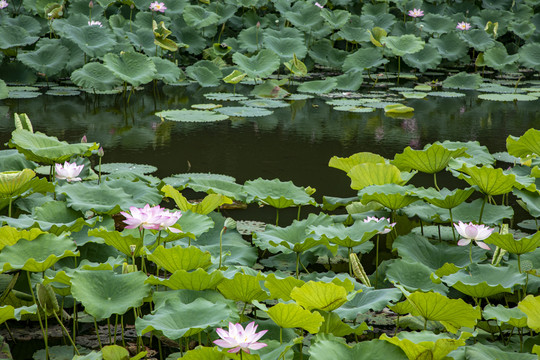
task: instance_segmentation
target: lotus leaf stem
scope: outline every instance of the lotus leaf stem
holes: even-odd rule
[[[219,244],[219,262],[218,269],[221,269],[222,263],[222,237],[223,233],[226,229],[226,227],[223,227],[220,233]]]
[[[279,208],[276,208],[276,226],[279,226]]]
[[[81,355],[80,354],[74,341],[69,334],[68,330],[65,327],[62,322],[59,318],[55,311],[53,311],[53,314],[57,320],[63,331],[67,336],[73,347],[76,354],[79,355]]]
[[[456,241],[455,227],[454,226],[453,217],[452,213],[451,208],[447,209],[449,210],[450,220],[450,226],[452,230],[453,236],[453,240]]]
[[[478,222],[481,223],[484,209],[487,199],[487,194],[484,198],[484,200],[481,207],[480,214]]]
[[[8,213],[8,217],[11,217],[12,209],[12,197],[9,197],[9,202]]]
[[[300,263],[305,272],[308,274],[310,273],[308,270],[300,260]]]
[[[434,179],[434,183],[435,187],[437,190],[438,191],[440,192],[440,188],[438,186],[437,182],[436,173],[433,174]]]
[[[472,240],[470,243],[469,251],[469,255],[470,263],[473,264],[472,254],[473,242]]]
[[[280,345],[282,345],[283,341],[283,329],[284,328],[280,327]]]
[[[298,207],[297,218],[297,220],[300,221],[300,217],[301,211],[302,206],[300,204]]]
[[[375,265],[376,269],[375,270],[375,279],[374,286],[376,290],[378,287],[378,268],[379,260],[378,262],[379,256],[379,234],[377,234],[376,245],[376,258]]]
[[[163,360],[163,356],[162,345],[160,340],[158,337],[158,349],[160,357],[160,360]]]
[[[114,335],[114,343],[116,344],[117,329],[118,323],[118,314],[116,314],[115,318]]]
[[[50,359],[49,358],[48,337],[47,336],[46,329],[43,328],[43,324],[41,319],[41,315],[39,311],[39,307],[38,305],[37,315],[40,326],[43,336],[45,346],[46,354],[46,359]],[[33,300],[37,307],[38,304],[32,285],[29,271],[26,271],[28,283]]]
[[[100,350],[104,349],[103,348],[100,337],[99,330],[96,319],[97,318],[93,317],[95,329],[96,334],[99,346],[100,346]]]
[[[200,331],[198,334],[198,338],[199,346],[203,346],[202,341],[202,336]]]
[[[125,347],[126,347],[124,333],[124,328],[123,315],[120,316],[121,322],[121,330],[122,346]]]

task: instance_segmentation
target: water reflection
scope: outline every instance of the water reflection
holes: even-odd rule
[[[414,117],[404,119],[388,118],[380,108],[372,113],[353,113],[333,110],[322,97],[290,102],[290,106],[272,109],[273,114],[265,117],[237,118],[215,123],[187,123],[163,122],[153,114],[160,110],[186,108],[199,103],[220,103],[205,99],[204,93],[232,91],[228,87],[201,88],[197,85],[183,86],[164,86],[156,91],[138,92],[132,95],[129,106],[124,106],[121,96],[84,94],[68,97],[41,96],[33,99],[8,99],[0,101],[0,134],[3,144],[7,142],[13,129],[13,112],[27,113],[34,124],[34,129],[70,142],[78,142],[84,134],[89,140],[99,142],[106,150],[105,162],[131,162],[152,164],[159,168],[157,176],[162,177],[187,171],[223,173],[236,177],[238,182],[259,177],[291,180],[298,185],[318,188],[317,195],[350,196],[355,193],[349,188],[348,178],[342,173],[327,166],[328,160],[334,155],[347,156],[360,151],[371,151],[390,158],[408,146],[418,149],[437,140],[478,141],[494,152],[505,150],[506,137],[510,134],[519,136],[529,128],[539,126],[538,101],[515,103],[507,103],[478,100],[475,92],[468,92],[466,97],[454,98],[429,97],[425,99],[411,99],[404,102],[415,109]],[[238,93],[248,94],[252,87],[239,85],[235,88]],[[239,106],[233,102],[223,102],[223,106]]]

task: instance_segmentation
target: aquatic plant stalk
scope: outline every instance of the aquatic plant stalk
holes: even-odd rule
[[[104,349],[103,348],[101,341],[98,327],[97,322],[95,317],[93,317],[95,329],[96,334],[99,346],[100,346],[100,350]]]
[[[48,337],[46,331],[43,327],[43,322],[42,324],[41,316],[39,310],[39,305],[38,307],[37,316],[43,336],[45,346],[46,354],[46,359],[50,359],[49,358]],[[33,300],[37,307],[38,303],[33,290],[31,282],[30,273],[29,271],[26,271],[28,283]]]
[[[485,195],[484,198],[484,200],[481,207],[478,223],[480,224],[481,223],[484,209],[487,199],[487,196],[489,195]]]

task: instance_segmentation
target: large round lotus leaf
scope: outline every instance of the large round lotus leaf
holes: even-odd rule
[[[237,40],[238,38],[238,47],[243,50],[253,53],[257,51],[262,48],[262,44],[264,37],[264,33],[260,29],[255,26],[251,26],[242,30],[238,35]]]
[[[63,32],[65,37],[77,44],[84,53],[91,57],[100,57],[105,55],[112,51],[114,47],[117,43],[112,32],[105,27],[93,26],[74,26],[69,24],[64,27]]]
[[[199,29],[212,25],[216,23],[221,19],[219,15],[200,6],[194,5],[186,5],[183,12],[183,17],[186,23],[190,26],[194,28]]]
[[[491,36],[486,33],[483,29],[474,29],[461,33],[462,38],[470,45],[468,46],[474,47],[475,50],[480,51],[484,51],[494,46],[495,42]]]
[[[513,234],[504,234],[494,233],[489,237],[484,241],[489,244],[493,244],[511,253],[519,255],[536,250],[540,245],[540,232],[537,232],[533,235],[532,235],[518,239],[514,239]]]
[[[229,117],[228,115],[220,114],[212,111],[180,109],[181,110],[166,110],[159,112],[155,113],[156,116],[162,117],[168,120],[182,122],[209,122],[220,121],[228,119]]]
[[[481,94],[477,97],[482,100],[501,101],[505,102],[516,101],[533,101],[538,100],[537,96],[522,94]]]
[[[246,100],[241,102],[243,105],[251,107],[276,108],[287,107],[291,106],[290,105],[290,104],[286,102],[281,100],[265,99],[255,99],[253,100]]]
[[[3,20],[5,25],[13,26],[17,26],[23,28],[31,35],[36,36],[40,36],[42,33],[42,27],[39,21],[33,17],[26,15],[18,14],[17,16],[12,18],[10,17],[4,16]]]
[[[282,252],[285,253],[291,253],[295,252],[299,253],[310,249],[316,246],[321,245],[330,246],[326,240],[316,239],[314,235],[309,235],[308,230],[310,226],[323,225],[330,226],[333,222],[329,216],[325,214],[318,215],[310,214],[307,219],[300,221],[294,220],[290,226],[283,228],[277,226],[267,225],[266,231],[253,234],[253,243],[262,250],[267,250],[272,253]],[[333,250],[336,250],[334,245]]]
[[[411,234],[399,236],[393,243],[393,250],[397,250],[400,257],[407,261],[420,263],[426,265],[433,271],[437,270],[447,263],[452,263],[459,267],[464,267],[470,264],[468,251],[462,247],[452,246],[446,243],[430,243],[427,238],[419,235]],[[485,251],[477,247],[473,247],[472,257],[474,262],[480,262],[486,258]]]
[[[51,234],[43,234],[30,241],[22,239],[13,245],[4,247],[0,255],[0,265],[2,268],[2,273],[14,269],[20,269],[32,272],[42,272],[49,268],[59,260],[66,257],[78,256],[77,248],[72,239],[66,236],[58,236]]]
[[[285,278],[277,278],[274,273],[269,273],[265,280],[264,285],[269,291],[272,299],[281,299],[285,301],[293,300],[290,297],[290,293],[293,288],[302,286],[305,282],[290,276]]]
[[[540,331],[540,296],[527,295],[518,305],[518,308],[522,311],[527,315],[527,325],[531,328],[536,331]]]
[[[502,292],[508,292],[513,293],[515,285],[524,285],[526,281],[526,275],[519,272],[517,268],[501,267],[495,267],[490,264],[470,264],[466,270],[464,269],[452,274],[442,277],[442,281],[447,285],[452,287],[465,294],[477,298],[487,297],[498,294]]]
[[[418,333],[408,333],[402,332],[391,338],[384,334],[379,338],[385,340],[392,344],[397,346],[402,349],[409,359],[419,359],[423,357],[435,360],[441,360],[447,358],[446,355],[460,347],[466,344],[466,339],[470,337],[471,333],[462,333],[459,339],[451,338],[444,334],[436,335],[430,332],[424,331]]]
[[[357,71],[353,70],[341,75],[336,77],[337,83],[336,89],[344,91],[357,91],[361,86],[363,82],[363,78],[362,71]],[[348,110],[354,112],[371,112],[375,110],[372,108],[365,108],[359,107],[359,108]]]
[[[430,38],[429,43],[435,46],[438,50],[442,58],[446,59],[450,61],[455,61],[460,59],[467,55],[468,46],[467,45],[458,34],[453,32],[448,34],[443,35],[439,38]]]
[[[408,359],[402,350],[395,346],[385,341],[379,340],[364,341],[357,343],[352,347],[349,346],[340,341],[321,339],[312,344],[309,349],[310,359],[315,360],[340,359],[341,360],[373,359],[383,359],[404,360]]]
[[[39,37],[35,36],[30,36],[28,32],[23,28],[18,26],[8,25],[2,25],[0,28],[0,49],[8,49],[14,47],[20,47],[32,44],[38,41]]]
[[[180,246],[175,246],[171,248],[165,248],[160,245],[152,253],[147,255],[147,258],[152,261],[157,265],[172,273],[178,270],[184,270],[188,271],[200,268],[205,269],[211,265],[211,256],[209,252],[204,252],[196,247],[192,246],[184,248]]]
[[[399,284],[409,291],[418,291],[426,292],[433,291],[445,295],[448,293],[448,289],[444,284],[434,283],[430,277],[432,270],[423,264],[416,262],[411,262],[401,259],[397,259],[388,265],[385,272],[386,277],[390,282]]]
[[[538,191],[532,192],[525,190],[521,190],[515,189],[511,192],[520,199],[519,204],[527,210],[530,215],[536,218],[540,217],[540,195]]]
[[[484,60],[486,65],[497,70],[502,71],[514,71],[517,67],[516,63],[519,58],[519,54],[508,55],[506,48],[503,46],[497,46],[484,51]]]
[[[19,230],[13,227],[7,226],[2,226],[0,229],[0,250],[7,246],[13,245],[21,239],[32,240],[38,236],[45,233],[39,229],[35,228],[28,230]]]
[[[374,27],[372,26],[366,25],[358,15],[353,14],[347,23],[339,29],[338,34],[340,37],[350,42],[357,42],[361,43],[370,41],[369,33],[367,29]],[[334,1],[333,4],[337,4]]]
[[[8,146],[12,147],[16,147],[18,151],[24,154],[28,160],[51,165],[69,160],[73,156],[87,156],[91,155],[92,150],[98,150],[99,144],[93,143],[82,143],[70,144],[64,141],[60,141],[55,137],[48,136],[39,132],[34,133],[27,130],[17,129],[12,132],[12,136]]]
[[[459,170],[463,173],[457,177],[464,180],[473,186],[476,185],[483,194],[490,195],[498,195],[505,194],[511,191],[516,183],[516,176],[512,174],[505,174],[501,168],[493,168],[488,166],[484,166],[480,168],[474,166],[469,168],[465,163]]]
[[[339,29],[343,27],[347,22],[351,16],[351,13],[345,10],[330,10],[325,8],[320,11],[320,15],[325,21],[327,23],[334,29]]]
[[[308,230],[311,234],[315,234],[319,238],[344,247],[351,248],[363,244],[377,234],[384,231],[390,224],[386,221],[375,222],[377,221],[364,222],[363,220],[357,220],[350,226],[346,226],[341,223],[334,224],[330,226],[321,225],[315,226],[310,226]]]
[[[229,93],[206,93],[208,94],[204,94],[204,97],[210,100],[219,101],[236,101],[247,100],[247,97],[239,94]]]
[[[298,288],[293,288],[291,292],[291,298],[299,305],[308,310],[315,310],[332,311],[338,308],[347,301],[347,292],[344,287],[331,283],[309,281],[309,282]]]
[[[98,62],[90,62],[83,67],[72,72],[71,76],[71,80],[77,85],[84,88],[88,88],[103,91],[110,90],[122,84],[120,79],[114,76],[112,72],[102,64]]]
[[[449,189],[443,188],[439,191],[433,188],[418,188],[415,190],[415,194],[424,200],[438,207],[449,209],[453,208],[459,205],[469,198],[472,194],[474,192],[474,188],[470,187],[463,189],[457,189],[450,191]]]
[[[346,158],[334,156],[330,159],[328,166],[336,168],[344,171],[347,173],[355,166],[359,164],[368,162],[375,163],[385,163],[386,159],[380,155],[368,152],[361,152],[352,155]]]
[[[21,171],[6,171],[0,173],[0,197],[11,197],[22,194],[24,191],[28,190],[30,182],[37,175],[34,171],[29,169],[25,169]]]
[[[362,48],[351,54],[347,56],[343,64],[343,71],[355,70],[362,71],[366,69],[376,68],[388,62],[388,60],[384,58],[381,50],[377,48]]]
[[[540,155],[540,130],[530,128],[521,137],[509,136],[506,141],[506,144],[509,154],[516,157],[522,157],[522,158],[533,155]]]
[[[280,57],[272,51],[268,49],[263,49],[255,55],[251,57],[248,57],[238,52],[234,53],[232,58],[234,63],[238,65],[241,70],[253,78],[266,78],[277,70],[280,65]]]
[[[537,355],[526,353],[519,353],[510,350],[506,351],[494,345],[484,345],[479,342],[473,345],[465,346],[453,351],[452,356],[457,359],[461,359],[465,358],[472,360],[484,360],[488,359],[507,360],[537,360]]]
[[[222,73],[218,66],[211,62],[207,60],[202,60],[186,68],[186,75],[198,82],[201,86],[206,87],[211,87],[218,86],[222,77]]]
[[[49,77],[57,74],[65,68],[69,57],[69,50],[65,47],[59,44],[48,44],[37,48],[39,49],[29,52],[21,52],[17,55],[17,59],[29,67],[32,68],[38,72],[42,73]]]
[[[145,283],[146,275],[141,272],[134,272],[126,274],[116,274],[115,272],[106,270],[98,270],[94,271],[75,271],[71,280],[72,285],[71,289],[73,297],[82,303],[87,313],[98,319],[104,319],[108,318],[113,314],[117,314],[121,315],[127,312],[129,309],[141,306],[144,298],[149,296],[151,292],[151,286]]]
[[[394,55],[399,56],[403,56],[407,54],[412,54],[418,52],[423,49],[425,44],[423,40],[415,35],[407,34],[408,35],[396,36],[388,36],[382,39],[381,41],[385,46],[391,50]]]
[[[135,323],[137,334],[142,335],[152,331],[174,340],[194,335],[204,330],[209,327],[214,327],[223,326],[232,315],[232,311],[225,302],[220,302],[214,303],[203,298],[199,298],[192,302],[187,304],[177,301],[168,301],[162,306],[158,307],[152,314],[136,319]]]
[[[397,210],[410,204],[420,199],[414,194],[414,187],[410,185],[406,186],[402,186],[397,184],[386,184],[384,185],[372,185],[360,190],[359,195],[363,204],[367,204],[371,201],[375,201],[388,208],[393,210]]]
[[[483,199],[477,199],[469,203],[464,202],[452,210],[453,214],[453,220],[456,221],[468,222],[477,221],[482,207],[484,208],[483,212],[482,221],[484,224],[497,225],[501,223],[505,219],[509,219],[514,216],[514,212],[512,206],[494,205],[487,203],[483,206]],[[441,214],[440,217],[441,221],[448,221],[450,220],[448,215]]]
[[[459,157],[464,155],[467,149],[465,147],[453,150],[448,149],[439,144],[433,144],[421,150],[415,150],[408,146],[401,154],[396,154],[392,163],[400,169],[404,171],[417,170],[425,173],[432,174],[436,173],[446,168],[451,158]]]
[[[301,328],[313,334],[317,333],[324,320],[323,316],[316,312],[311,312],[302,308],[300,305],[293,303],[286,304],[282,303],[278,303],[267,311],[268,316],[279,326],[282,328]]]
[[[216,179],[194,179],[186,184],[186,187],[190,188],[196,191],[200,191],[205,192],[209,194],[215,193],[224,195],[232,199],[240,200],[244,202],[247,195],[243,188],[243,186],[232,181],[227,181]]]
[[[296,89],[300,92],[314,93],[319,94],[329,93],[337,87],[337,78],[333,77],[329,77],[323,80],[317,80],[304,82]]]
[[[180,79],[183,74],[181,69],[177,65],[172,62],[168,60],[157,57],[152,57],[151,60],[153,61],[157,71],[156,76],[157,79],[162,81],[167,84],[176,83]]]
[[[332,42],[328,39],[321,39],[313,44],[308,51],[311,58],[317,63],[324,66],[328,66],[332,68],[340,69],[342,67],[346,57],[349,55],[349,52],[335,48],[333,47]]]
[[[133,86],[138,86],[142,84],[145,84],[153,80],[156,73],[156,68],[152,60],[143,54],[132,52],[125,52],[118,55],[109,52],[103,57],[104,65],[118,77]]]
[[[277,208],[285,208],[293,206],[306,205],[310,204],[316,206],[317,204],[315,200],[309,195],[305,188],[296,186],[291,181],[283,182],[278,179],[269,180],[258,178],[259,179],[246,181],[244,185],[244,189],[248,194],[247,201],[250,203],[255,201],[264,203]]]
[[[254,276],[240,273],[236,273],[232,279],[225,278],[218,286],[218,290],[225,298],[237,301],[241,301],[246,303],[250,303],[255,300],[260,301],[268,300],[268,295],[261,287],[259,283],[260,281],[264,281],[265,276],[260,273]]]
[[[529,68],[532,68],[540,72],[540,44],[536,42],[532,42],[522,46],[519,51],[519,56],[520,56],[519,60],[521,64]]]
[[[142,174],[149,174],[158,170],[155,166],[143,164],[123,163],[105,163],[101,165],[101,173],[113,173],[121,171],[127,171]]]
[[[437,14],[433,13],[429,13],[422,17],[422,21],[419,26],[422,26],[422,31],[425,31],[430,34],[437,34],[439,35],[447,33],[455,29],[456,25],[454,21],[450,17]]]
[[[214,211],[215,209],[224,204],[231,204],[232,200],[225,196],[221,194],[210,194],[206,196],[203,200],[195,204],[190,203],[180,192],[169,185],[164,185],[161,189],[165,196],[173,199],[178,207],[182,211],[191,211],[200,214],[206,215]]]
[[[508,308],[500,304],[496,306],[490,305],[486,305],[482,312],[484,319],[488,320],[493,319],[497,320],[497,323],[500,327],[504,322],[513,326],[522,328],[527,326],[527,315],[517,307],[512,308]]]
[[[305,57],[307,53],[307,48],[303,39],[299,38],[291,38],[277,37],[265,35],[263,43],[266,49],[268,49],[280,56],[281,62],[287,61],[293,58],[295,54],[297,58],[301,59]]]
[[[461,72],[457,74],[449,77],[443,81],[443,87],[448,88],[454,89],[458,89],[471,90],[478,89],[483,82],[483,77],[479,74],[468,74],[464,72]]]
[[[10,305],[0,306],[0,324],[10,319],[14,319],[15,317],[14,307]]]
[[[311,3],[303,2],[296,2],[292,7],[288,7],[286,11],[280,13],[283,16],[296,27],[303,31],[307,33],[314,28],[319,24],[324,21],[320,15],[320,9]]]
[[[403,59],[406,64],[412,67],[419,69],[420,72],[424,72],[429,69],[434,69],[441,63],[442,57],[438,50],[435,46],[427,43],[423,49],[413,54],[407,54],[403,56]]]
[[[355,190],[360,190],[371,185],[381,185],[393,183],[396,184],[403,185],[408,182],[415,172],[410,173],[402,172],[394,165],[390,164],[382,163],[365,162],[354,166],[349,170],[347,174],[351,179],[351,188]]]
[[[215,110],[220,113],[224,116],[237,117],[259,117],[271,115],[273,111],[266,109],[258,107],[240,106],[242,107],[222,107]]]
[[[210,289],[215,290],[219,284],[223,281],[224,277],[222,273],[218,270],[208,273],[200,268],[194,271],[178,270],[173,273],[168,279],[162,279],[151,276],[146,282],[153,285],[164,285],[173,290],[184,289],[199,291]]]
[[[142,239],[138,236],[134,236],[125,232],[109,231],[102,227],[96,229],[92,229],[88,231],[88,236],[99,238],[102,238],[106,244],[112,246],[121,252],[127,256],[125,257],[131,257],[133,252],[133,256],[140,256],[144,254],[143,248],[143,244]],[[135,249],[132,253],[131,245],[135,245]]]
[[[356,320],[359,314],[364,314],[371,310],[377,312],[383,309],[392,302],[398,302],[403,296],[400,290],[396,288],[382,289],[375,289],[366,287],[362,287],[362,292],[357,292],[353,299],[349,300],[339,308],[334,311],[340,317],[352,321]]]

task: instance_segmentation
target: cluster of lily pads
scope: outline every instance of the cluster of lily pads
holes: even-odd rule
[[[165,0],[161,2],[146,0],[47,1],[2,0],[0,11],[0,76],[6,83],[33,84],[39,78],[45,80],[69,77],[75,85],[91,92],[108,92],[120,87],[132,89],[155,80],[173,84],[187,78],[204,86],[215,86],[223,82],[235,84],[248,78],[256,80],[283,73],[301,79],[317,69],[337,70],[343,74],[305,83],[308,89],[333,89],[355,92],[367,76],[374,81],[388,68],[400,73],[402,66],[421,73],[434,69],[467,65],[504,72],[515,72],[521,67],[540,70],[540,20],[537,2],[533,0],[474,2],[442,2],[434,0],[390,1],[367,3],[350,0],[321,1],[249,0],[205,1],[194,4],[186,0]]]
[[[13,149],[1,151],[0,206],[4,214],[0,219],[0,257],[2,293],[1,321],[14,327],[15,321],[35,320],[43,331],[44,347],[34,358],[127,359],[131,348],[135,359],[155,350],[169,359],[277,359],[310,358],[316,360],[333,358],[356,359],[361,355],[405,359],[429,358],[478,359],[537,359],[540,327],[539,266],[539,171],[540,130],[530,129],[520,137],[508,136],[507,152],[492,154],[478,142],[437,142],[417,151],[409,147],[391,159],[367,152],[329,159],[329,166],[345,172],[357,194],[349,198],[324,197],[321,205],[312,197],[316,189],[278,180],[255,179],[239,184],[232,176],[213,174],[179,174],[160,179],[148,174],[156,169],[136,164],[101,164],[104,153],[96,143],[68,143],[36,131],[26,115],[15,115],[15,126],[9,145]],[[250,203],[277,209],[275,225],[234,219],[234,212]],[[99,349],[86,348],[77,342],[81,324],[93,323],[97,335],[104,326],[107,335],[98,337]],[[47,328],[51,323],[59,323],[67,345],[49,347]],[[448,172],[467,185],[455,189],[439,188],[438,173]],[[433,175],[433,187],[418,187],[409,183],[418,172]],[[297,219],[286,225],[279,217],[279,210],[298,207]],[[512,222],[519,205],[526,215],[516,227]],[[134,325],[137,336],[129,338],[124,332],[129,323]],[[204,196],[202,200],[188,200],[193,191]]]

